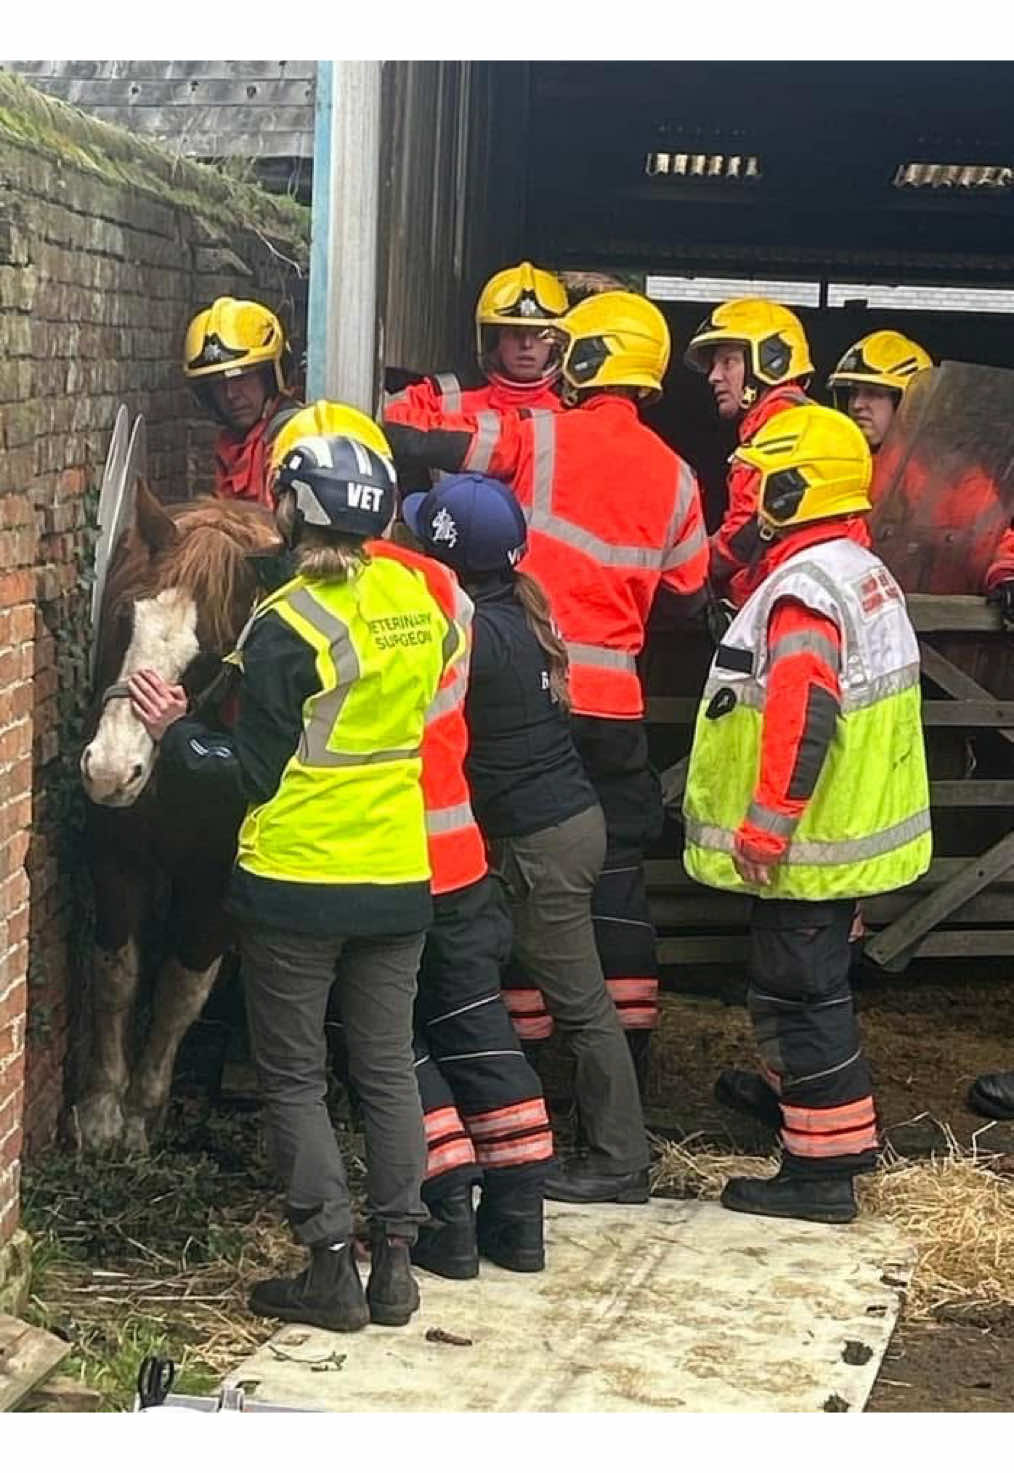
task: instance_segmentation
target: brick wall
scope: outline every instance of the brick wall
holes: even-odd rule
[[[87,694],[89,510],[98,486],[116,407],[122,401],[147,420],[149,471],[154,490],[165,500],[210,490],[208,449],[215,430],[198,418],[178,368],[182,337],[190,314],[220,294],[260,297],[281,313],[298,350],[305,307],[305,217],[301,212],[89,119],[3,76],[0,80],[0,1243],[16,1224],[18,1156],[27,1153],[44,1148],[55,1136],[78,1016],[87,938],[81,874],[73,853],[74,816],[79,813],[75,737]]]

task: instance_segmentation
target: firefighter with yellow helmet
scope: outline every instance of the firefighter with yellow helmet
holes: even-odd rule
[[[195,316],[187,330],[183,353],[183,372],[199,403],[214,416],[221,428],[215,444],[215,495],[227,499],[246,500],[272,506],[268,484],[267,428],[273,416],[293,397],[287,380],[289,352],[282,326],[276,315],[260,302],[221,296]]]
[[[554,274],[525,261],[497,272],[482,288],[475,309],[477,365],[482,378],[478,383],[465,384],[453,373],[437,373],[388,396],[384,416],[393,423],[418,422],[419,415],[499,412],[516,409],[560,409],[557,387],[560,374],[559,339],[552,329],[568,308],[567,292]]]
[[[663,825],[659,787],[648,756],[643,693],[637,667],[648,623],[660,607],[689,620],[704,610],[708,551],[699,491],[691,468],[640,420],[639,406],[660,396],[671,349],[668,325],[655,304],[637,293],[607,290],[579,301],[562,321],[562,373],[575,406],[561,415],[544,411],[420,417],[415,423],[384,422],[397,462],[487,474],[508,483],[521,505],[530,531],[522,568],[541,582],[568,650],[573,739],[606,818],[606,858],[591,898],[600,965],[641,1080],[646,1074],[650,1036],[658,1017],[658,980],[653,928],[645,891],[644,852]],[[598,1108],[623,1097],[623,1146],[597,1149],[549,1174],[545,1195],[567,1201],[647,1199],[646,1152],[634,1073],[615,1055],[616,1029],[611,1030],[612,1059]],[[521,1037],[544,1038],[559,1015],[569,1035],[591,1026],[590,998],[572,995],[579,972],[566,950],[574,939],[559,932],[539,959],[525,958],[532,986],[514,993],[513,1010]]]
[[[849,347],[828,379],[827,386],[832,392],[835,407],[846,414],[856,422],[874,453],[880,449],[902,397],[918,373],[933,366],[933,359],[919,344],[901,333],[891,330],[879,330],[865,336]]]
[[[736,422],[740,445],[750,441],[771,417],[789,408],[809,403],[805,392],[813,367],[805,331],[797,316],[782,304],[762,299],[737,299],[720,304],[704,320],[691,339],[684,355],[687,366],[707,377],[720,419]],[[759,551],[757,508],[758,476],[752,467],[733,456],[727,479],[727,504],[721,525],[710,539],[710,574],[713,587],[740,607],[756,583],[754,563]]]
[[[721,1199],[732,1210],[829,1222],[848,1222],[857,1214],[852,1177],[873,1166],[879,1145],[869,1070],[861,1049],[849,985],[849,935],[857,898],[901,888],[925,873],[932,855],[928,789],[920,716],[919,651],[901,590],[859,532],[870,506],[871,454],[855,423],[832,409],[803,404],[771,418],[733,457],[757,477],[761,580],[724,636],[713,660],[697,718],[684,804],[685,867],[701,884],[752,895],[749,1002],[763,1074],[726,1070],[716,1085],[717,1098],[779,1129],[783,1164],[771,1180],[731,1180]]]

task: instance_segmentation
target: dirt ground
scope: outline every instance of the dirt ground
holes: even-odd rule
[[[1014,1151],[1014,1123],[991,1126],[967,1110],[963,1096],[978,1073],[1014,1067],[1014,983],[996,976],[996,963],[928,963],[895,979],[868,978],[856,988],[860,1024],[873,1069],[878,1106],[886,1137],[901,1154],[914,1157],[945,1147],[944,1126],[965,1146],[975,1138],[984,1150]],[[727,999],[666,995],[649,1081],[648,1120],[655,1133],[673,1138],[700,1133],[700,1139],[750,1151],[769,1151],[771,1135],[714,1103],[710,1090],[721,1067],[751,1067],[753,1055],[748,1016],[741,1002],[742,982],[730,977],[724,988]],[[871,1411],[1014,1411],[1014,1304],[998,1311],[942,1311],[930,1324],[900,1322],[867,1409]]]

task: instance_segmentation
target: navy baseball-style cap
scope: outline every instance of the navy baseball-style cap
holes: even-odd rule
[[[495,572],[515,568],[526,549],[527,529],[522,510],[512,491],[503,483],[485,475],[466,473],[444,478],[430,492],[409,494],[404,500],[402,509],[405,521],[421,543],[424,551],[461,573]]]

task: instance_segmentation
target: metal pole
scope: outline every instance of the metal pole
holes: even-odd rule
[[[377,275],[381,96],[381,62],[363,61],[321,63],[331,72],[323,101],[331,116],[328,124],[320,107],[317,117],[310,297],[311,307],[308,395],[340,400],[371,414],[375,411],[377,394],[375,347],[377,316]],[[318,212],[316,168],[325,133],[329,137],[328,163],[321,162],[321,174],[326,176],[326,199]],[[318,274],[318,287],[314,290],[313,272]]]
[[[309,403],[324,396],[326,357],[326,325],[328,314],[328,284],[333,115],[333,61],[318,61],[315,91],[315,124],[312,183],[310,267],[307,312],[307,355],[306,394]]]

